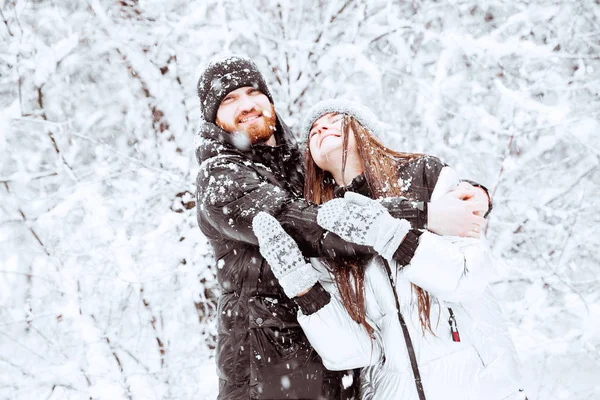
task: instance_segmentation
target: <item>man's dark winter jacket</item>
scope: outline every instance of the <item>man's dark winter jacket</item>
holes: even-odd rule
[[[258,145],[245,150],[234,146],[234,137],[210,123],[204,123],[198,137],[197,156],[200,167],[197,179],[197,213],[199,226],[214,248],[217,265],[217,278],[222,290],[218,306],[218,333],[217,364],[220,381],[219,399],[338,399],[352,397],[354,386],[342,393],[341,373],[327,371],[300,328],[296,318],[298,307],[295,302],[286,297],[268,265],[259,252],[257,240],[252,231],[252,220],[259,211],[264,211],[276,217],[290,235],[295,239],[306,256],[332,257],[373,254],[373,249],[346,243],[336,236],[321,229],[316,223],[317,207],[300,200],[303,182],[303,160],[291,138],[288,128],[278,119],[276,134],[277,147]],[[408,219],[415,228],[422,228],[425,223],[426,210],[412,202],[390,201],[386,206],[394,216]],[[396,258],[411,256],[417,243],[410,244],[406,240],[403,251],[397,252]],[[302,296],[309,303],[302,310],[306,313],[319,304],[310,304],[310,296]],[[320,296],[317,302],[328,300]]]
[[[303,190],[302,159],[286,126],[278,121],[276,136],[279,145],[272,147],[259,145],[243,150],[233,145],[233,136],[206,122],[201,129],[197,146],[197,156],[200,166],[197,182],[197,211],[199,226],[214,248],[217,262],[217,277],[222,290],[218,306],[218,333],[217,364],[220,381],[219,399],[340,399],[352,396],[352,390],[342,393],[341,372],[326,371],[318,354],[313,350],[297,322],[297,305],[286,297],[268,265],[259,252],[257,240],[252,231],[252,218],[261,210],[277,217],[299,240],[302,231],[302,247],[307,255],[353,255],[360,246],[349,245],[333,235],[328,235],[316,225],[316,208],[297,199]]]

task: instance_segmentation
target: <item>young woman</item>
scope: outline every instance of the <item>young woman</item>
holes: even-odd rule
[[[272,217],[262,213],[254,219],[254,228],[263,254],[289,297],[294,298],[300,307],[298,319],[311,343],[323,359],[324,365],[333,370],[361,368],[361,395],[363,399],[445,399],[523,399],[515,349],[506,330],[501,312],[487,285],[492,261],[484,244],[479,239],[444,237],[412,228],[407,221],[392,218],[376,199],[405,197],[411,201],[425,204],[459,184],[454,171],[433,157],[417,154],[395,152],[382,145],[375,136],[379,131],[377,120],[369,111],[356,104],[340,101],[318,103],[309,113],[303,126],[307,139],[305,197],[316,204],[323,204],[319,212],[318,224],[349,241],[372,246],[381,256],[368,259],[354,258],[318,259],[307,265],[293,241]],[[475,225],[472,230],[477,234],[482,227]]]

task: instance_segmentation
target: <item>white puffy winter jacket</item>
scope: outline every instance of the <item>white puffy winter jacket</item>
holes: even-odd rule
[[[442,237],[425,231],[420,238],[418,247],[410,264],[401,269],[391,265],[401,311],[408,327],[416,356],[425,394],[427,400],[479,400],[524,399],[518,390],[522,387],[515,349],[506,328],[502,313],[488,286],[492,263],[488,250],[482,240],[453,237]],[[367,266],[365,276],[365,305],[368,322],[375,328],[375,337],[372,341],[365,329],[349,317],[324,266],[314,259],[313,264],[322,274],[321,285],[332,294],[330,303],[315,313],[307,316],[300,313],[298,319],[311,343],[322,358],[325,366],[332,370],[361,369],[361,395],[363,399],[400,400],[419,400],[414,377],[396,307],[393,289],[382,259],[377,257]],[[432,296],[431,321],[434,334],[422,330],[418,314],[417,300],[411,289],[411,282],[424,289]],[[456,181],[454,172],[448,168],[443,168],[432,198],[446,192]],[[449,321],[451,308],[457,324],[460,341],[453,341]]]

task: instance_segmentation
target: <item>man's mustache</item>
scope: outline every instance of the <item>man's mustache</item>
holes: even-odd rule
[[[242,119],[243,119],[247,116],[253,114],[258,114],[258,117],[260,117],[264,116],[264,113],[262,109],[259,109],[255,107],[252,109],[247,111],[243,111],[236,119],[236,123],[240,123]]]

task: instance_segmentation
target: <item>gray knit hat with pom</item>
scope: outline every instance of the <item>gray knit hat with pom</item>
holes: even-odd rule
[[[383,125],[372,111],[361,104],[347,100],[341,99],[331,99],[318,102],[306,113],[301,126],[301,137],[306,139],[314,122],[322,116],[329,113],[345,114],[353,117],[359,122],[375,136],[381,138],[384,131]]]
[[[232,91],[242,87],[251,86],[256,88],[266,95],[271,103],[273,103],[273,99],[263,77],[255,63],[251,60],[247,58],[234,55],[230,55],[210,62],[209,64],[201,75],[197,84],[197,89],[201,110],[204,120],[209,122],[214,123],[216,119],[217,111],[223,98]]]

